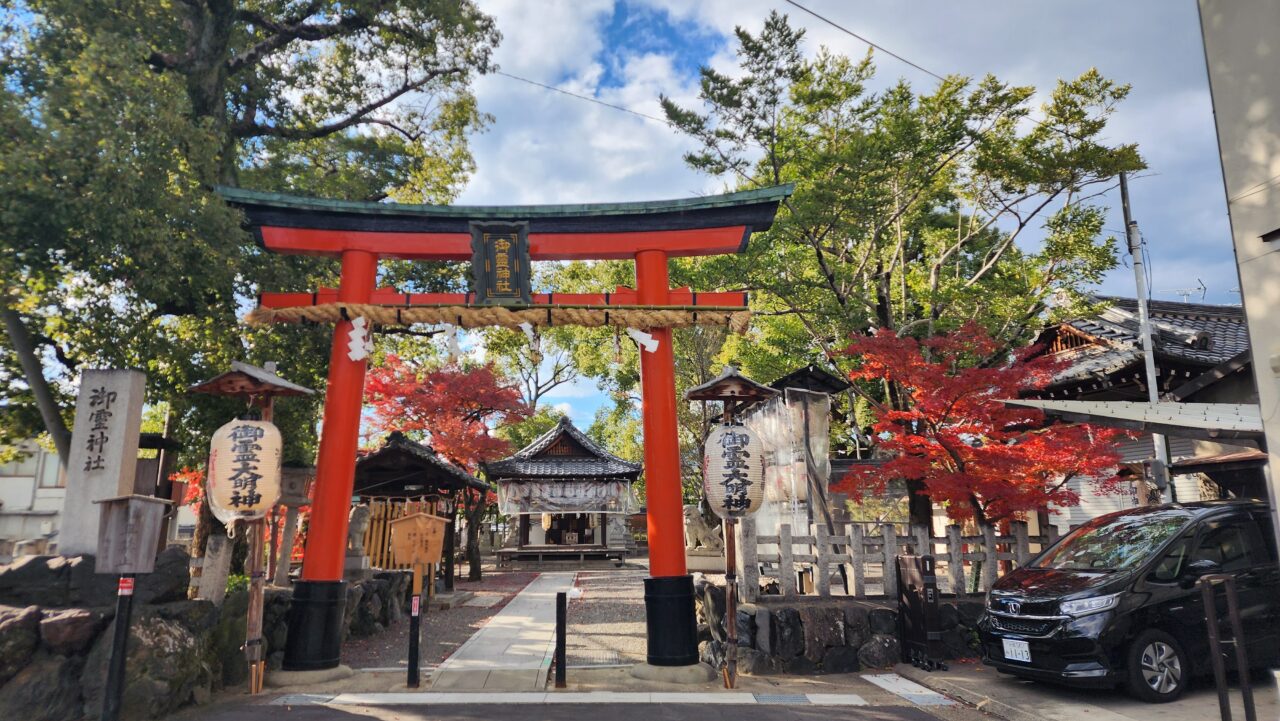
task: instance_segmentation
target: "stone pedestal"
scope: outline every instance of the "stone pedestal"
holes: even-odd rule
[[[686,564],[689,572],[717,573],[721,574],[725,573],[725,555],[723,550],[716,550],[700,548],[696,549],[686,550]]]
[[[344,580],[351,582],[366,580],[372,576],[372,568],[368,557],[362,554],[360,555],[350,555],[346,556],[344,566]]]

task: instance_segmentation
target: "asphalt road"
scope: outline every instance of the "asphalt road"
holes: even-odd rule
[[[382,721],[555,721],[578,719],[586,721],[739,721],[753,716],[771,721],[898,721],[966,721],[991,718],[965,706],[931,708],[932,713],[915,706],[867,706],[845,707],[761,705],[748,706],[717,704],[610,704],[572,703],[568,704],[506,705],[434,705],[361,707],[316,705],[291,706],[241,705],[203,709],[198,716],[203,721],[360,721],[371,719]]]

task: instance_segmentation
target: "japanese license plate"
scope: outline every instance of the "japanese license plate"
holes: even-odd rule
[[[1009,639],[1002,639],[1004,656],[1006,660],[1030,663],[1031,657],[1028,642],[1019,640]]]

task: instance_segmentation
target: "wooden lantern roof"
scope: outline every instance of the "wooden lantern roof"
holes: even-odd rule
[[[250,397],[259,396],[301,396],[315,394],[314,390],[289,382],[269,370],[238,361],[233,361],[231,370],[189,388],[189,392],[204,393],[213,395]]]
[[[686,393],[686,400],[709,401],[733,401],[753,403],[778,395],[779,391],[756,382],[740,374],[735,366],[726,366],[718,377],[691,388]]]

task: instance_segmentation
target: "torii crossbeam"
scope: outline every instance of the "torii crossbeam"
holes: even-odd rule
[[[474,307],[472,294],[405,294],[392,289],[375,289],[379,258],[437,261],[471,260],[473,223],[517,223],[526,228],[530,260],[629,259],[636,263],[636,288],[595,295],[540,294],[507,312],[551,316],[568,308],[593,312],[591,325],[631,325],[634,318],[668,318],[677,308],[693,316],[692,322],[712,322],[742,328],[747,298],[743,293],[701,293],[669,287],[669,258],[741,252],[752,233],[770,228],[780,202],[792,193],[790,185],[698,198],[634,203],[526,206],[438,206],[336,201],[225,188],[219,193],[243,211],[263,248],[275,252],[340,258],[341,280],[338,289],[319,289],[312,293],[263,293],[258,321],[301,319],[335,321],[311,519],[301,580],[295,584],[284,665],[289,671],[334,668],[340,661],[344,555],[366,363],[347,356],[350,308],[412,322]],[[698,663],[692,580],[685,567],[682,503],[671,324],[645,328],[657,342],[656,350],[641,352],[644,449],[651,576],[645,584],[649,663],[666,667]]]

